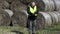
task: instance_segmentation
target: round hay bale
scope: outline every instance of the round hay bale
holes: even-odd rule
[[[57,24],[58,22],[58,15],[53,12],[49,12],[48,15],[49,13],[52,18],[52,24]]]
[[[37,1],[35,0],[20,0],[22,3],[27,4],[31,3],[33,1]]]
[[[11,10],[15,11],[26,10],[27,8],[27,6],[23,4],[19,1],[14,1],[13,3],[12,1],[11,8],[10,6]]]
[[[6,26],[10,25],[10,17],[8,13],[1,9],[0,10],[0,26]]]
[[[12,16],[12,20],[13,26],[17,26],[26,27],[27,20],[27,16],[25,10],[21,10],[23,11],[16,11],[14,15]]]
[[[57,14],[58,18],[58,24],[60,21],[60,13],[59,12],[55,12],[53,13]]]
[[[48,0],[50,4],[50,8],[48,8],[52,11],[54,11],[55,7],[53,0]]]
[[[53,11],[55,7],[54,8],[54,4],[52,0],[41,0],[36,3],[39,5],[41,11]]]
[[[12,17],[14,13],[12,13],[14,12],[8,9],[4,9],[4,11],[8,13],[10,17]]]
[[[4,9],[8,9],[9,7],[9,3],[5,1],[1,0],[0,1],[0,8]]]
[[[53,0],[55,4],[55,10],[58,11],[60,10],[60,0]]]
[[[38,20],[36,22],[37,24],[36,25],[37,29],[44,28],[48,26],[51,26],[52,22],[51,16],[47,13],[43,12],[39,12],[39,14],[36,20]]]

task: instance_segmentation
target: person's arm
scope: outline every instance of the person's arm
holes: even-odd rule
[[[39,10],[37,6],[37,11],[35,12],[35,16],[37,16],[39,12]]]

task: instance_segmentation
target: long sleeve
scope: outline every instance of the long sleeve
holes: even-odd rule
[[[37,8],[37,12],[36,10],[35,14],[38,14],[39,12],[38,6]]]

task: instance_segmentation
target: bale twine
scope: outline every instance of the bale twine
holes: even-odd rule
[[[28,9],[27,8],[27,6],[23,4],[19,1],[14,1],[13,3],[12,1],[11,8],[10,6],[11,10],[15,11],[24,10]]]
[[[58,11],[60,10],[60,0],[53,0],[55,4],[55,10]]]
[[[1,0],[0,1],[0,8],[4,9],[8,9],[9,7],[9,3],[5,1]]]
[[[12,20],[13,26],[17,26],[26,27],[27,20],[27,16],[25,10],[21,10],[23,11],[15,11],[15,13],[12,17]]]
[[[37,20],[36,23],[36,28],[38,29],[42,28],[46,28],[47,26],[51,26],[52,22],[51,16],[47,13],[43,12],[39,12],[39,14],[36,20]]]
[[[41,0],[36,3],[39,5],[41,11],[53,11],[55,7],[54,8],[54,4],[52,0]]]
[[[8,13],[1,9],[0,10],[0,26],[6,26],[10,25],[10,17]]]

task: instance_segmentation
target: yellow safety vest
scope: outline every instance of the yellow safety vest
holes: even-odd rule
[[[30,11],[31,13],[35,13],[37,11],[37,7],[36,6],[33,8],[30,6],[29,5]],[[30,16],[29,13],[28,16]],[[34,15],[37,16],[37,14]]]
[[[30,5],[29,8],[30,6],[30,11],[31,13],[35,13],[37,11],[37,7],[35,6],[33,9]]]

